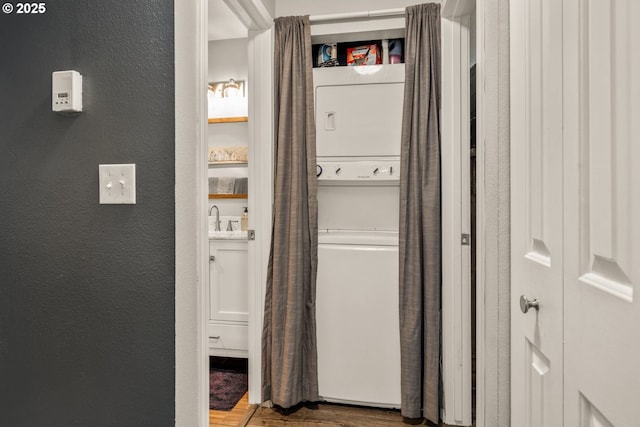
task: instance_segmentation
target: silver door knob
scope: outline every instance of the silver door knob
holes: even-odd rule
[[[520,306],[522,313],[526,313],[530,310],[528,309],[534,308],[536,311],[539,310],[539,302],[537,299],[529,300],[525,295],[521,295],[520,300]]]

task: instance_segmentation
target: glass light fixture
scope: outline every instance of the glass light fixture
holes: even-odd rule
[[[240,85],[232,78],[230,78],[228,82],[224,84],[223,89],[223,97],[227,98],[236,97],[241,97],[242,95],[240,89]]]
[[[241,98],[245,97],[245,82],[242,80],[236,80],[231,77],[228,81],[224,81],[214,82],[208,84],[208,91],[209,97],[213,99],[234,98]]]

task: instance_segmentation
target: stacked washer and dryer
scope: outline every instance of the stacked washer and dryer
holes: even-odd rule
[[[322,399],[327,401],[381,407],[400,408],[400,376],[398,239],[399,213],[400,146],[404,77],[404,65],[393,65],[314,69],[318,190],[318,226],[317,325],[319,392]]]

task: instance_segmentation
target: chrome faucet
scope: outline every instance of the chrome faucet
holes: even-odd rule
[[[221,231],[220,224],[219,214],[219,210],[217,206],[216,205],[212,205],[209,210],[209,216],[211,216],[212,212],[212,211],[215,207],[216,211],[215,230],[216,231]]]

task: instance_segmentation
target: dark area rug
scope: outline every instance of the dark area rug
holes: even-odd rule
[[[210,357],[210,409],[226,411],[230,411],[248,390],[248,372],[247,359],[228,358],[216,357]]]

